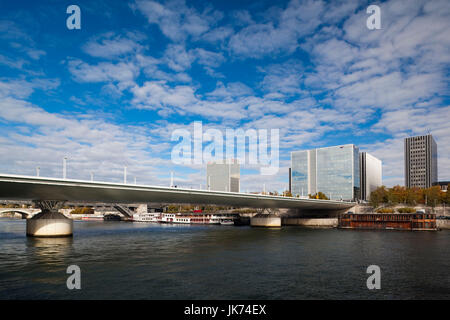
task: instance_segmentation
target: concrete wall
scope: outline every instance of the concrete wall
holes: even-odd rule
[[[282,221],[282,225],[295,225],[299,226],[320,227],[337,227],[338,225],[338,219],[336,218],[283,218]]]
[[[271,214],[258,214],[251,218],[250,219],[250,225],[253,227],[281,227],[281,218],[275,215]]]
[[[450,229],[450,220],[437,219],[436,221],[437,223],[437,227],[440,229]]]

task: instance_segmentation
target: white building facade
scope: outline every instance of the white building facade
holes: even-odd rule
[[[371,155],[365,152],[360,152],[360,158],[361,194],[361,199],[366,201],[370,201],[370,195],[374,190],[382,185],[382,161]]]
[[[240,166],[237,160],[226,160],[221,162],[219,161],[207,163],[206,174],[206,181],[207,189],[213,191],[240,192]]]

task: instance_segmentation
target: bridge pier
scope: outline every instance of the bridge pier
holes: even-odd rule
[[[281,227],[281,218],[280,216],[275,214],[276,210],[266,208],[261,211],[260,211],[254,216],[250,219],[250,225],[253,227],[262,227],[277,228]]]
[[[69,237],[73,235],[73,221],[57,211],[64,205],[64,201],[43,200],[41,201],[34,201],[36,205],[41,208],[41,212],[26,221],[26,235],[32,237]]]

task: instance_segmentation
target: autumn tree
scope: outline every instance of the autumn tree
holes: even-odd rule
[[[387,191],[385,186],[380,186],[382,187],[379,187],[372,192],[371,191],[370,198],[369,203],[370,203],[372,207],[376,208],[377,207],[381,204],[384,203],[388,203],[388,191]]]
[[[450,204],[450,183],[447,188],[447,192],[442,192],[444,193],[443,198],[446,200],[442,201],[446,203],[446,204]]]
[[[288,191],[284,191],[283,194],[283,196],[288,197],[292,197],[292,193],[291,192],[287,190]]]
[[[391,204],[406,203],[407,193],[406,188],[402,186],[397,185],[388,190],[388,202]]]
[[[309,198],[314,199],[330,200],[325,194],[319,191],[319,192],[313,195],[309,195]]]
[[[406,191],[406,204],[410,205],[414,205],[414,206],[420,203],[423,203],[423,198],[424,198],[422,189],[415,187],[411,188],[407,188]]]
[[[424,190],[424,194],[426,197],[426,205],[428,205],[434,207],[435,207],[436,204],[439,203],[441,197],[440,192],[441,194],[441,190],[439,186],[434,186]]]

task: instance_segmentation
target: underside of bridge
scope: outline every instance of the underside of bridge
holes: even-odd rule
[[[48,220],[45,224],[29,222],[45,231],[54,235],[68,235],[70,228],[70,236],[72,231],[66,217],[56,216],[58,208],[66,201],[82,201],[105,203],[166,203],[212,205],[219,205],[235,207],[288,209],[289,215],[306,216],[335,216],[347,210],[357,204],[351,202],[333,201],[327,200],[305,199],[267,195],[174,188],[156,186],[136,185],[85,181],[9,175],[0,175],[0,199],[11,200],[34,200],[42,210],[42,214],[38,214],[28,221]],[[52,223],[56,226],[54,230],[49,227]],[[37,232],[30,232],[29,235],[37,235]]]

